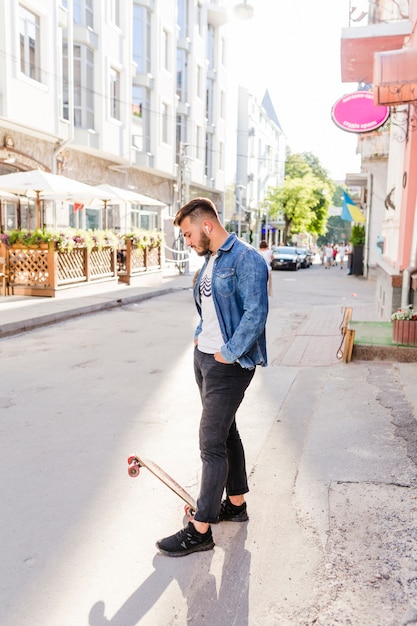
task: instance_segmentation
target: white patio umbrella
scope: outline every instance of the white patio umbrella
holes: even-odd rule
[[[107,201],[113,204],[119,204],[126,201],[148,206],[165,206],[165,203],[164,203],[144,194],[140,194],[131,190],[128,190],[106,184],[96,185],[96,188],[117,198],[119,202],[112,200],[110,196]]]
[[[35,199],[36,205],[36,227],[41,228],[41,214],[40,199],[68,199],[83,200],[95,198],[105,199],[109,196],[95,186],[89,185],[64,176],[52,174],[41,170],[29,170],[31,171],[16,172],[0,176],[0,190]]]
[[[107,212],[106,210],[107,204],[117,204],[119,205],[128,202],[149,206],[164,206],[164,203],[157,200],[151,197],[128,190],[106,184],[102,184],[95,187],[109,196],[104,201],[104,221],[107,222]],[[94,207],[97,203],[98,199],[93,204]]]

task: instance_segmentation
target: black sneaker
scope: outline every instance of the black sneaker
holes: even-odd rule
[[[222,501],[219,514],[218,515],[216,523],[223,521],[242,522],[248,521],[249,518],[247,513],[247,509],[246,502],[239,506],[233,505],[227,497],[226,499]]]
[[[165,555],[175,557],[184,556],[194,552],[205,551],[213,549],[215,545],[212,536],[210,527],[207,532],[203,534],[199,533],[192,522],[189,522],[187,526],[175,534],[160,540],[156,544],[157,548]]]

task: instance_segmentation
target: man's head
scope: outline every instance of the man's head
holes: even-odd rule
[[[216,250],[218,246],[217,235],[221,232],[223,237],[224,230],[220,223],[217,211],[213,202],[207,198],[199,197],[193,199],[179,209],[174,220],[174,225],[180,227],[186,240],[186,245],[194,249],[198,255],[203,256]]]

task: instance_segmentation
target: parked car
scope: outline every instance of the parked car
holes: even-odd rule
[[[301,264],[300,257],[295,247],[285,246],[281,246],[279,247],[272,247],[272,255],[271,266],[273,270],[284,269],[290,269],[296,271],[300,268]]]
[[[299,254],[301,262],[301,268],[307,268],[311,266],[313,261],[311,251],[307,248],[297,248],[297,253]]]

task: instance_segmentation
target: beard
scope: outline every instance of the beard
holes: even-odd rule
[[[196,251],[198,256],[206,256],[210,251],[210,240],[208,236],[202,231],[200,233],[200,237],[198,245]]]

